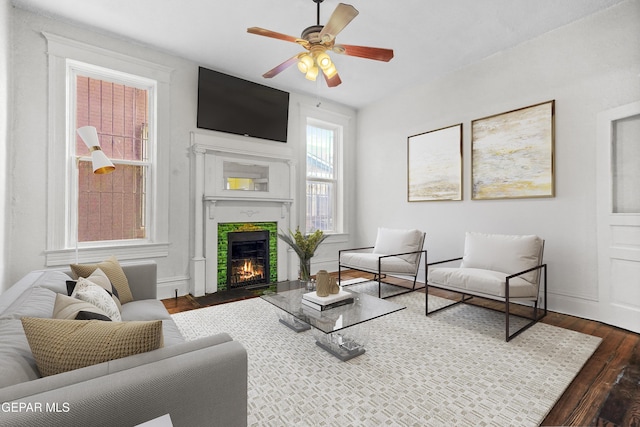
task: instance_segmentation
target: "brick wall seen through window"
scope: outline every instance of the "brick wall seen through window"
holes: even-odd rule
[[[80,159],[78,163],[78,242],[114,240],[146,239],[145,221],[146,209],[146,182],[149,168],[148,149],[149,91],[125,85],[78,75],[76,81],[76,124],[78,128],[87,125],[96,127],[103,152],[110,158],[117,170],[107,175],[96,175],[92,173],[88,149],[80,137],[76,136],[75,153]]]

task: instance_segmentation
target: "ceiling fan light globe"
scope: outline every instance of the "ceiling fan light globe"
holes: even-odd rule
[[[316,61],[318,65],[321,69],[326,70],[332,65],[332,63],[331,59],[327,53],[323,52],[317,55]]]
[[[315,81],[317,77],[319,72],[318,67],[314,66],[312,66],[307,72],[305,75],[305,78],[312,81]]]
[[[308,54],[304,54],[306,55],[301,56],[299,61],[298,64],[298,69],[303,73],[307,73],[314,65],[313,58]]]

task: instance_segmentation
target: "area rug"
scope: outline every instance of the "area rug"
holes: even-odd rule
[[[503,315],[483,308],[460,305],[428,317],[424,315],[424,293],[411,293],[392,298],[393,302],[405,305],[406,309],[363,324],[364,336],[369,335],[365,353],[347,362],[340,361],[316,345],[313,330],[296,333],[278,322],[279,309],[259,298],[199,309],[172,315],[185,338],[191,340],[225,331],[247,348],[249,362],[248,385],[248,425],[253,426],[538,426],[599,344],[600,338],[540,323],[535,325],[508,343],[504,342]],[[445,300],[430,297],[430,303],[441,305]]]

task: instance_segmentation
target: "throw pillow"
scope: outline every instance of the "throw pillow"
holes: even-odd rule
[[[56,294],[56,297],[53,310],[53,319],[65,319],[88,320],[93,319],[111,321],[111,318],[102,310],[90,303],[74,298],[60,294]]]
[[[95,320],[69,320],[32,318],[24,317],[22,323],[26,337],[40,373],[43,377],[157,349],[162,347],[162,321],[103,322]]]
[[[100,286],[106,290],[110,294],[117,306],[119,311],[122,312],[121,302],[120,302],[117,290],[112,284],[109,279],[103,271],[98,267],[87,279],[92,282]],[[66,281],[67,293],[70,297],[72,295],[74,290],[77,283],[77,279],[76,281]]]
[[[70,267],[75,280],[79,277],[89,277],[96,269],[100,268],[106,275],[117,290],[120,302],[123,304],[134,300],[131,292],[127,278],[118,261],[114,256],[113,256],[108,259],[97,264],[72,264]]]
[[[115,302],[109,293],[102,287],[84,278],[79,278],[71,297],[90,303],[102,310],[114,321],[121,321],[121,315]]]

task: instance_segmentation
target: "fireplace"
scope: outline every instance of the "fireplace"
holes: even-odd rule
[[[248,223],[218,223],[217,257],[218,261],[217,272],[217,289],[224,290],[261,286],[278,281],[277,268],[278,253],[277,222],[250,222]]]
[[[232,289],[268,283],[269,273],[269,231],[265,230],[258,231],[245,231],[228,233],[227,264],[227,288]]]
[[[294,150],[290,144],[271,144],[249,138],[219,137],[210,132],[203,133],[191,132],[191,166],[193,170],[193,232],[194,236],[190,272],[189,291],[194,297],[225,290],[231,287],[261,286],[255,283],[259,280],[267,284],[297,276],[297,263],[294,253],[277,237],[280,230],[294,229],[296,224],[291,217],[292,197],[296,175]],[[246,269],[255,271],[251,274],[236,274],[228,268],[229,253],[228,234],[234,232],[265,231],[269,231],[268,258],[256,261],[264,266],[263,279],[259,279],[260,272],[256,270],[255,261],[247,262]],[[259,185],[251,190],[231,188],[230,178],[250,178]],[[244,243],[240,250],[247,253]],[[244,260],[241,264],[244,272],[245,266]]]

